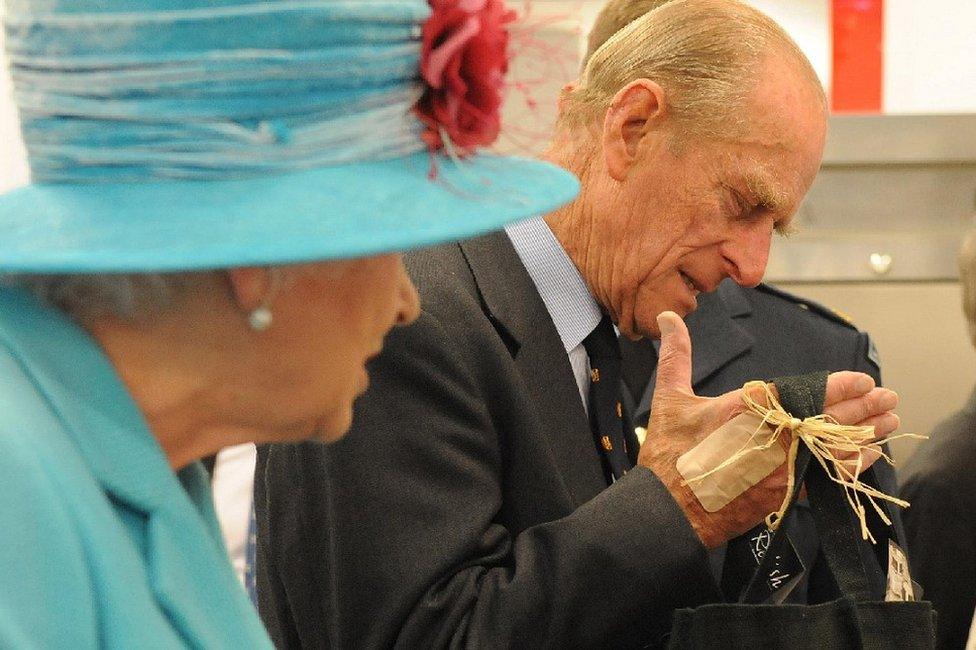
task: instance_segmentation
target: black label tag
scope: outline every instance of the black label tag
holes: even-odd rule
[[[728,544],[722,580],[723,591],[729,600],[746,602],[752,604],[769,603],[778,604],[783,602],[795,588],[805,573],[805,567],[792,541],[783,530],[784,539],[777,543],[778,547],[771,569],[766,576],[754,576],[758,566],[769,550],[774,532],[763,525],[755,528],[744,535]],[[754,577],[757,581],[750,594],[742,598],[742,592]]]
[[[795,588],[805,573],[805,567],[790,537],[786,535],[785,543],[775,557],[773,568],[765,578],[765,584],[768,593],[765,602],[775,604],[781,604]],[[755,560],[758,565],[768,551],[773,532],[767,528],[759,532],[750,539]]]

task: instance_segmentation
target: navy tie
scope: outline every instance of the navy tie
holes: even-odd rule
[[[636,449],[628,450],[627,438],[624,433],[630,426],[625,420],[621,398],[622,376],[621,355],[616,333],[609,317],[604,316],[597,327],[582,341],[590,360],[589,419],[598,449],[601,454],[610,482],[616,481],[634,466],[628,452],[636,453]]]

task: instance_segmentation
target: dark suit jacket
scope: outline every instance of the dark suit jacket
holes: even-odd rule
[[[902,472],[903,485],[902,496],[912,504],[904,515],[910,548],[910,560],[913,577],[924,588],[924,598],[931,601],[938,614],[938,647],[944,649],[961,649],[965,646],[976,606],[976,469],[976,391],[965,407],[939,424],[932,433],[929,441],[923,443],[911,458]]]
[[[726,279],[713,294],[703,294],[698,297],[698,309],[686,318],[692,340],[693,360],[693,385],[696,395],[716,396],[741,387],[746,381],[809,373],[821,370],[854,370],[869,374],[880,384],[878,358],[867,334],[859,331],[835,312],[767,285],[747,290]],[[791,595],[790,602],[819,602],[833,597],[833,583],[824,575],[825,567],[819,565],[819,542],[810,514],[804,502],[786,525],[810,575],[815,574],[811,591],[805,579]],[[626,385],[634,402],[635,423],[646,423],[653,395],[657,358],[655,346],[648,339],[637,342],[621,340]],[[881,488],[889,494],[897,494],[894,470],[882,461],[875,466]],[[888,508],[899,544],[904,546],[904,534],[897,508]],[[886,570],[886,544],[880,544],[877,550]],[[872,528],[878,538],[887,531],[877,520]]]
[[[260,534],[258,563],[260,610],[276,642],[283,647],[557,647],[633,647],[657,641],[669,630],[672,609],[720,599],[705,551],[680,509],[653,473],[639,467],[608,488],[565,350],[538,293],[505,234],[499,234],[410,254],[407,265],[419,288],[424,312],[415,324],[392,333],[382,355],[371,366],[371,389],[357,404],[353,430],[337,445],[273,446],[259,450],[256,501]]]

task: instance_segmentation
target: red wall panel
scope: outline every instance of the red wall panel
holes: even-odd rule
[[[831,7],[832,37],[832,75],[831,108],[833,112],[880,112],[882,107],[883,55],[883,0],[832,0]]]

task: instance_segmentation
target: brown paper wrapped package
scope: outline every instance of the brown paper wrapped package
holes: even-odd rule
[[[763,418],[751,411],[737,416],[715,431],[678,459],[677,468],[686,483],[707,512],[716,512],[773,472],[787,460],[786,453],[781,444],[773,440],[773,431],[764,425]],[[743,450],[751,450],[740,456]]]

